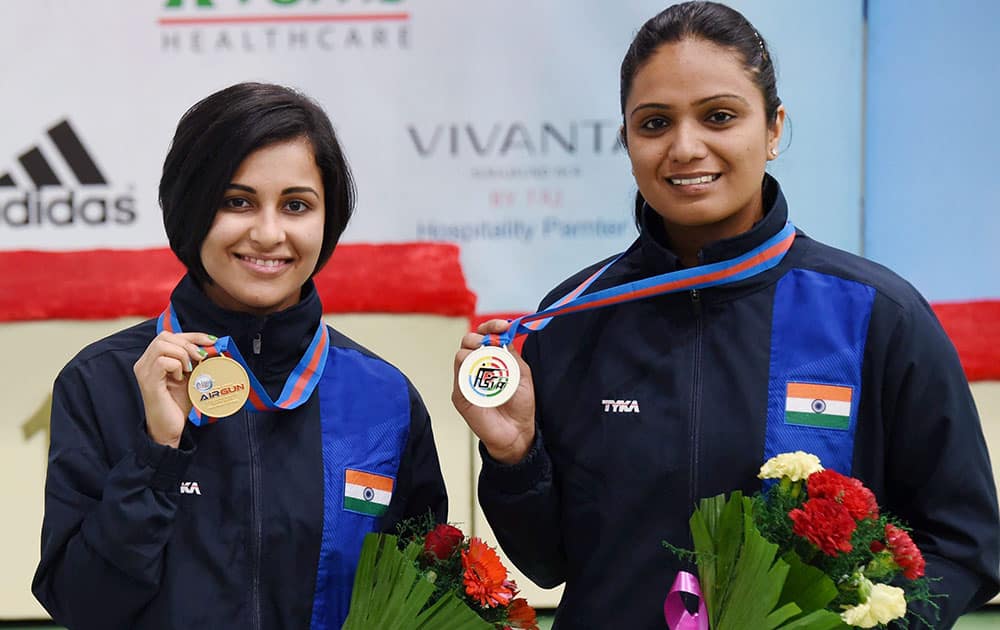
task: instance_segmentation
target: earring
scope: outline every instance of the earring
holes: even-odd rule
[[[778,152],[776,148],[772,147],[770,150],[770,155],[772,159],[777,157],[778,156]]]

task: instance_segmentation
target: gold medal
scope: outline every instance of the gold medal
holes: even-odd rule
[[[458,377],[460,391],[469,402],[480,407],[490,408],[502,405],[514,395],[520,379],[520,369],[513,355],[503,347],[491,346],[482,346],[469,354],[460,366]]]
[[[250,390],[249,378],[244,368],[233,359],[223,356],[218,356],[203,360],[194,368],[189,377],[188,392],[193,406],[204,416],[219,418],[230,416],[243,408],[249,396]]]

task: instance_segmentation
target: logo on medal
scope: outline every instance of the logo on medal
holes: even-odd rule
[[[459,388],[465,398],[471,403],[481,407],[494,407],[502,405],[514,395],[520,378],[520,369],[513,355],[504,348],[493,346],[483,346],[470,353],[463,362],[459,371]]]
[[[215,418],[227,417],[242,409],[249,397],[249,378],[245,369],[233,359],[223,356],[218,356],[204,360],[195,367],[190,376],[188,390],[192,405],[204,416]]]
[[[203,393],[207,392],[211,390],[214,384],[211,376],[207,374],[201,374],[194,382],[194,386],[198,391]]]

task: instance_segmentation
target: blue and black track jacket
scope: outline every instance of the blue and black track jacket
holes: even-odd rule
[[[927,561],[926,575],[942,579],[931,588],[942,593],[940,628],[949,628],[962,613],[986,602],[1000,587],[1000,527],[996,491],[977,412],[955,350],[930,309],[914,288],[882,266],[816,242],[801,233],[779,266],[736,284],[662,296],[557,318],[525,341],[524,356],[531,367],[536,397],[538,436],[524,462],[505,467],[484,453],[478,498],[503,548],[526,575],[543,587],[567,584],[555,621],[558,629],[663,629],[663,602],[678,569],[691,569],[662,547],[661,540],[690,548],[688,518],[697,499],[739,489],[748,494],[761,489],[756,475],[763,461],[776,453],[800,449],[820,454],[825,466],[860,478],[876,495],[883,509],[907,521]],[[647,208],[638,240],[587,292],[679,269],[657,215]],[[850,414],[832,426],[805,426],[786,412],[786,394],[794,383],[829,385],[849,393]],[[703,264],[737,257],[778,232],[787,220],[787,206],[775,180],[764,182],[766,217],[747,233],[710,245],[699,254]],[[569,278],[542,301],[546,307],[600,268],[601,262]]]
[[[157,333],[154,319],[115,334],[84,349],[60,373],[54,387],[41,559],[31,588],[55,621],[75,630],[233,628],[262,630],[284,628],[340,628],[346,615],[361,541],[367,531],[392,530],[400,519],[432,512],[440,522],[447,517],[447,498],[427,412],[417,392],[398,370],[331,328],[328,360],[321,381],[306,403],[294,410],[277,412],[242,411],[208,426],[186,426],[179,450],[156,444],[146,434],[143,405],[132,367]],[[232,337],[273,400],[310,342],[323,312],[311,281],[297,305],[267,317],[224,311],[213,305],[189,276],[177,286],[171,297],[183,330]],[[344,509],[345,473],[352,470],[375,475],[393,483],[388,507],[372,504],[374,515]]]

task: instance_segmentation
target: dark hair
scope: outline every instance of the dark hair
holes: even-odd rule
[[[192,106],[181,118],[165,161],[159,187],[159,198],[165,229],[171,249],[199,283],[212,282],[201,262],[200,249],[215,217],[231,178],[247,155],[258,149],[282,141],[304,138],[310,142],[323,182],[325,201],[325,215],[323,241],[315,273],[328,261],[353,212],[355,196],[353,179],[329,118],[314,100],[292,89],[277,85],[258,83],[240,83],[214,93]]]
[[[625,107],[636,73],[662,45],[689,39],[701,39],[732,50],[739,54],[747,71],[763,95],[767,123],[774,124],[781,101],[777,93],[774,65],[765,40],[751,23],[738,11],[720,3],[704,1],[692,1],[673,5],[648,20],[637,32],[621,64],[620,77],[620,95],[622,116],[625,117]],[[637,191],[635,211],[638,224],[645,201]],[[628,144],[623,127],[622,142]]]

